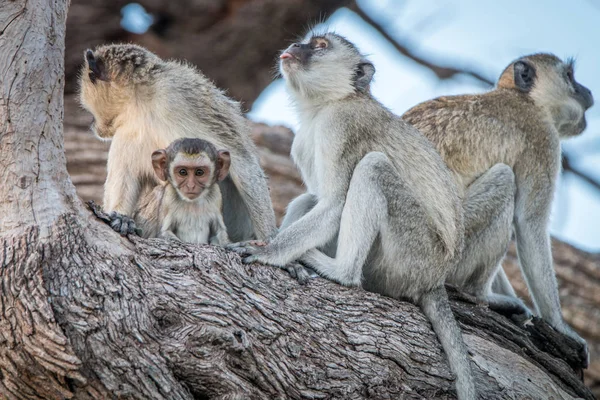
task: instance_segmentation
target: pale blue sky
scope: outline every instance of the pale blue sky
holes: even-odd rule
[[[423,58],[453,64],[470,65],[494,80],[509,62],[522,55],[537,52],[552,52],[561,57],[577,57],[576,77],[579,82],[589,87],[596,96],[596,103],[600,102],[600,54],[598,47],[600,40],[600,3],[593,0],[563,0],[529,1],[505,0],[501,2],[468,0],[452,1],[419,0],[405,1],[380,0],[361,0],[360,4],[373,18],[388,28],[390,32],[404,43],[408,40]],[[402,56],[372,28],[351,11],[342,8],[324,24],[352,41],[375,63],[377,71],[373,88],[374,95],[394,112],[401,114],[416,103],[442,95],[479,92],[486,88],[469,77],[461,76],[449,81],[438,81],[433,73]],[[572,175],[565,175],[559,183],[552,219],[552,234],[588,251],[600,251],[600,193]],[[600,179],[600,104],[588,111],[588,128],[580,137],[562,143],[576,167]],[[263,92],[248,115],[252,120],[297,128],[297,120],[282,81],[278,78]]]

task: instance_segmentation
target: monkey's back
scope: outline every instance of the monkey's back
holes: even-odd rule
[[[336,154],[336,165],[343,165],[352,171],[364,156],[370,152],[378,151],[387,155],[395,168],[404,188],[424,211],[433,231],[440,236],[448,252],[446,256],[453,257],[462,250],[463,225],[461,201],[451,174],[433,145],[416,129],[395,115],[370,96],[357,94],[328,107],[322,122],[323,130],[313,126],[317,135],[337,135],[330,143],[337,143],[336,148],[326,149]]]
[[[536,158],[536,154],[555,147],[551,137],[544,132],[540,132],[540,125],[550,129],[550,125],[534,106],[533,101],[525,95],[511,90],[498,89],[484,94],[440,97],[420,104],[407,111],[402,118],[420,130],[435,146],[463,189],[484,172],[497,163],[503,163],[514,169],[517,164],[526,158]]]

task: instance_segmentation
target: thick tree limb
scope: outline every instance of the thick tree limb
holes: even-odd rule
[[[161,399],[218,398],[395,398],[402,394],[407,398],[454,398],[454,385],[440,346],[426,319],[416,306],[355,289],[348,289],[319,278],[302,286],[277,269],[256,265],[244,266],[237,255],[215,247],[178,244],[156,239],[121,238],[104,225],[67,214],[53,228],[53,238],[41,242],[34,226],[23,236],[3,241],[4,246],[13,244],[11,256],[0,258],[4,283],[14,306],[8,315],[3,315],[2,334],[13,332],[13,345],[2,346],[0,393],[17,397],[26,393],[48,399],[116,396]],[[474,373],[482,398],[490,399],[556,396],[562,398],[593,397],[564,361],[535,347],[533,336],[481,305],[453,301],[453,307],[461,323],[474,363]],[[536,320],[530,330],[541,336],[543,341],[559,342],[563,337]],[[35,310],[49,298],[53,312],[41,315]],[[34,283],[19,279],[24,264],[29,276],[40,277]],[[51,334],[56,323],[66,336]]]

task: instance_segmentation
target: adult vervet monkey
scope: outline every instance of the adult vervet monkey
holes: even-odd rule
[[[374,66],[364,58],[354,45],[340,36],[329,33],[312,37],[305,42],[294,44],[282,53],[280,69],[297,106],[301,126],[294,139],[292,157],[300,169],[308,192],[293,201],[288,208],[288,215],[278,235],[263,246],[242,246],[236,248],[237,252],[251,254],[243,260],[247,263],[255,261],[281,266],[299,258],[323,276],[348,286],[358,286],[396,298],[405,298],[419,304],[430,320],[448,358],[451,370],[455,373],[457,393],[460,399],[476,399],[476,394],[470,364],[460,330],[450,309],[444,283],[447,275],[460,257],[463,246],[463,226],[462,205],[452,176],[431,143],[413,127],[394,115],[370,95],[369,84],[375,71]],[[325,246],[338,234],[337,253],[333,258],[316,249]]]
[[[239,104],[228,97],[196,69],[184,63],[163,60],[144,48],[129,44],[99,46],[95,51],[87,50],[80,80],[81,104],[95,116],[92,129],[99,138],[112,141],[107,162],[108,175],[106,180],[103,206],[106,212],[113,212],[113,228],[122,233],[132,232],[134,227],[132,216],[141,195],[157,184],[151,161],[151,155],[154,150],[167,147],[174,140],[186,137],[205,139],[219,148],[227,148],[232,156],[229,176],[219,183],[223,198],[223,216],[231,240],[266,239],[276,233],[276,224],[265,176],[259,164],[256,148],[248,134],[248,126],[240,111]]]
[[[483,94],[441,97],[418,105],[405,113],[402,118],[415,126],[432,141],[457,179],[460,189],[467,190],[473,181],[496,163],[504,163],[514,171],[517,189],[514,204],[507,207],[514,207],[514,218],[507,223],[509,228],[514,221],[519,261],[538,315],[560,332],[569,336],[581,344],[583,354],[587,353],[587,343],[565,323],[562,317],[556,279],[553,267],[548,228],[552,199],[561,162],[560,139],[579,135],[586,127],[585,111],[594,104],[591,91],[574,79],[574,65],[572,60],[564,61],[551,54],[533,54],[514,61],[503,71],[494,90]],[[496,243],[496,249],[506,249],[512,231],[505,228],[485,230],[478,238],[479,248],[489,250],[486,243]],[[501,267],[494,288],[508,295],[515,295]],[[473,262],[487,258],[492,263],[502,258],[504,250],[495,255],[493,250],[474,252]],[[477,219],[484,222],[489,217],[483,212]],[[467,237],[467,249],[471,246]]]

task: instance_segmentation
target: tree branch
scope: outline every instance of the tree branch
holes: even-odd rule
[[[467,68],[458,68],[446,66],[441,66],[433,63],[421,57],[414,52],[407,46],[399,41],[390,34],[384,26],[373,19],[361,8],[354,2],[347,7],[356,13],[366,22],[374,28],[400,52],[404,56],[411,59],[420,65],[425,67],[432,71],[441,80],[445,80],[450,79],[459,74],[464,74],[472,77],[489,87],[494,86],[494,80],[487,77],[483,74],[474,70]]]
[[[593,178],[589,175],[575,168],[571,163],[570,158],[567,154],[563,153],[562,162],[562,168],[564,172],[572,173],[574,175],[583,180],[597,190],[600,191],[600,182]]]

